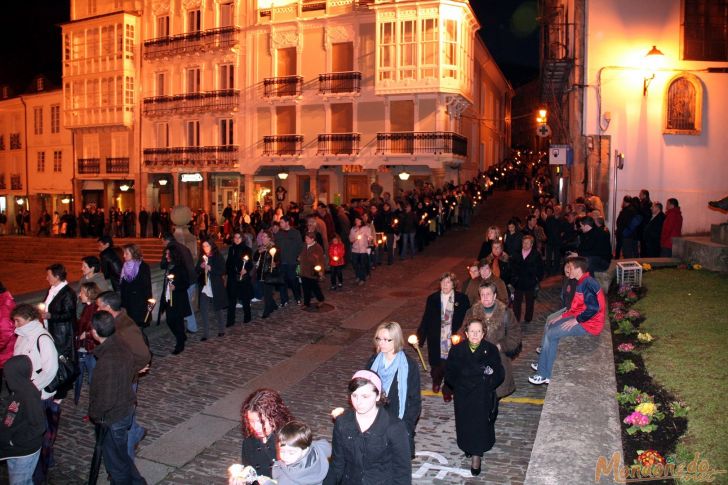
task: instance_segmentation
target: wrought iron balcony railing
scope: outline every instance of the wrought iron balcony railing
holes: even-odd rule
[[[239,27],[232,26],[187,33],[171,36],[156,38],[144,42],[144,48],[143,55],[144,59],[148,60],[181,55],[191,54],[220,49],[228,49],[234,47],[238,42],[238,37]]]
[[[215,91],[192,93],[177,95],[149,97],[143,99],[143,114],[146,116],[162,116],[176,114],[186,114],[196,112],[225,111],[231,111],[239,106],[239,90],[219,90]]]
[[[462,156],[467,156],[467,138],[459,134],[451,132],[389,132],[387,133],[377,133],[377,154],[441,154],[445,153]]]
[[[22,184],[21,177],[18,173],[18,175],[11,175],[10,180],[11,178],[11,190],[22,190]]]
[[[289,155],[293,156],[302,154],[303,147],[303,135],[295,134],[290,134],[286,135],[278,135],[264,136],[263,142],[264,146],[263,155],[268,156],[280,156]]]
[[[111,174],[125,174],[129,173],[129,157],[112,157],[114,158],[106,157],[106,173]]]
[[[148,148],[144,149],[144,162],[146,166],[192,166],[200,168],[221,166],[228,167],[232,166],[238,163],[238,145],[222,145],[220,146],[182,147],[154,148]]]
[[[77,161],[77,172],[80,174],[99,174],[101,165],[99,158],[79,158]]]
[[[360,137],[360,133],[333,133],[329,134],[318,134],[318,155],[354,155],[359,153]]]
[[[299,76],[286,76],[284,77],[265,78],[263,82],[264,90],[264,97],[270,97],[295,96],[301,96],[303,89],[303,77]]]
[[[361,72],[335,72],[331,73],[319,74],[319,94],[325,94],[350,93],[360,93],[361,76]]]

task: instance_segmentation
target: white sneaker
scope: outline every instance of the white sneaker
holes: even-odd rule
[[[536,349],[536,353],[539,354],[541,354],[542,350],[542,347],[540,346],[539,345]]]
[[[528,379],[530,383],[535,385],[548,384],[550,383],[550,379],[546,378],[541,377],[543,376],[537,375],[535,375],[528,378]]]
[[[530,366],[534,371],[538,371],[538,363],[531,363]]]
[[[251,303],[254,303],[262,301],[261,299],[253,298],[251,299]]]
[[[236,308],[243,308],[243,305],[241,303],[237,303],[236,306]]]

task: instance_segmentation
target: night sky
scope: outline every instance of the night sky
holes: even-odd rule
[[[60,86],[61,72],[61,23],[68,21],[70,8],[69,0],[8,0],[3,4],[2,26],[0,33],[3,49],[0,49],[0,84],[9,84],[17,94],[26,91],[35,75],[44,73],[55,84]],[[515,87],[536,78],[538,73],[538,30],[536,22],[536,0],[470,0],[481,24],[480,34],[506,76]]]

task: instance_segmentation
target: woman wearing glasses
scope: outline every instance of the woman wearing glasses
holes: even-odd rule
[[[388,403],[383,406],[391,416],[396,417],[403,421],[408,431],[411,452],[414,457],[414,443],[415,427],[421,411],[420,377],[417,363],[403,352],[404,340],[401,326],[396,322],[386,322],[379,325],[375,333],[374,343],[377,353],[370,358],[366,368],[376,372],[381,378],[384,390],[388,398]]]

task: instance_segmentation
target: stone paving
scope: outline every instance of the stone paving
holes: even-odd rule
[[[230,328],[226,336],[203,342],[193,335],[184,353],[172,357],[173,339],[164,326],[149,329],[154,359],[151,373],[140,381],[138,420],[148,431],[138,450],[140,467],[154,469],[155,476],[146,475],[151,483],[208,484],[226,482],[226,467],[240,460],[241,434],[236,412],[243,399],[230,403],[230,397],[266,371],[275,375],[277,365],[306,357],[306,348],[334,349],[333,355],[304,376],[281,376],[290,381],[281,387],[283,397],[295,415],[311,425],[317,436],[331,439],[332,425],[329,413],[332,408],[347,405],[345,387],[352,373],[364,364],[372,351],[372,332],[381,315],[401,323],[409,335],[419,324],[426,296],[437,288],[437,275],[448,268],[465,278],[464,267],[477,254],[486,226],[495,223],[503,225],[511,214],[523,214],[529,195],[523,191],[497,193],[485,203],[471,230],[454,230],[441,237],[413,259],[376,268],[371,279],[364,287],[354,287],[352,271],[347,271],[344,291],[323,291],[335,310],[324,314],[302,312],[294,305],[275,312],[268,320],[254,319],[252,324]],[[431,378],[421,369],[423,412],[417,428],[416,449],[418,455],[413,462],[413,482],[422,484],[523,483],[546,389],[528,384],[529,366],[542,331],[542,323],[524,325],[523,352],[514,362],[517,391],[502,403],[496,427],[497,444],[484,458],[482,476],[474,478],[469,475],[469,462],[455,444],[453,407],[428,391]],[[93,445],[92,426],[82,420],[88,406],[86,388],[77,407],[70,399],[64,402],[59,435],[56,444],[56,465],[51,472],[50,483],[69,484],[85,483]],[[166,437],[178,437],[181,452],[190,442],[204,440],[206,433],[192,429],[185,440],[186,425],[206,419],[221,425],[222,433],[181,463],[170,464],[174,459],[154,461],[149,457],[171,453]],[[537,302],[535,322],[543,322],[544,316],[558,307],[559,279],[545,280]],[[377,303],[392,309],[387,315]],[[416,352],[410,347],[406,350],[417,360]]]

